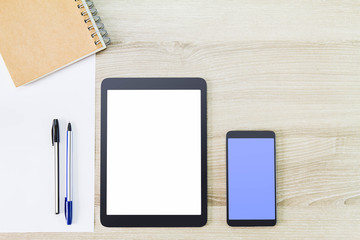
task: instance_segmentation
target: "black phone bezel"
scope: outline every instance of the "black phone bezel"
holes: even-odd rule
[[[276,137],[275,132],[271,131],[229,131],[226,135],[226,177],[227,185],[226,183],[227,205],[227,224],[234,227],[239,226],[274,226],[277,221],[277,217],[276,194]],[[275,196],[275,219],[258,219],[252,220],[254,219],[229,220],[229,190],[228,185],[229,187],[228,174],[228,138],[274,138],[274,174]]]

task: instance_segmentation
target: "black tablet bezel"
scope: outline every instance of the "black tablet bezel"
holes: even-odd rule
[[[110,227],[200,227],[205,225],[207,221],[207,110],[206,83],[204,79],[200,78],[108,78],[103,80],[101,87],[101,181],[100,190],[101,194],[100,199],[100,219],[103,226]],[[106,169],[107,129],[107,94],[108,90],[115,90],[118,89],[149,90],[159,90],[196,89],[201,90],[201,215],[106,215]]]
[[[274,226],[277,220],[276,193],[276,139],[274,131],[229,131],[226,135],[226,180],[227,182],[226,186],[227,194],[227,224],[230,226]],[[274,138],[274,174],[275,196],[275,220],[269,219],[260,219],[252,220],[254,219],[242,220],[229,220],[229,190],[228,185],[229,187],[228,174],[228,138]]]

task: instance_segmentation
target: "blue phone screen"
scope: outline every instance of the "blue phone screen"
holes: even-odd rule
[[[229,220],[270,220],[275,219],[275,179],[274,138],[228,138],[228,192]]]

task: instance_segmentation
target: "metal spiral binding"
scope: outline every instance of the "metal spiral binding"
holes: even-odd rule
[[[94,6],[93,2],[89,0],[85,0],[86,4],[91,14],[92,15],[98,29],[98,31],[93,32],[91,35],[92,39],[93,38],[98,35],[98,32],[102,35],[98,38],[102,38],[105,44],[105,45],[109,45],[111,43],[111,39],[108,37],[108,33],[107,32],[104,28],[104,24],[101,22],[101,18],[97,15],[97,10]],[[89,16],[88,18],[84,19],[84,22],[87,23],[91,22],[91,19],[88,12],[85,10],[81,12],[82,17],[83,16]],[[85,8],[82,2],[76,5],[80,9]],[[94,41],[94,44],[97,45],[101,43],[101,39]],[[89,31],[95,29],[93,25],[90,25],[88,28]],[[81,2],[81,0],[75,0],[75,2]]]

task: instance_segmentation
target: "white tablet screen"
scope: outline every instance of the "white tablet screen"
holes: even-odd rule
[[[201,90],[108,90],[107,99],[107,203],[106,211],[107,215],[201,215]]]

